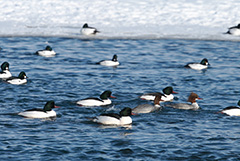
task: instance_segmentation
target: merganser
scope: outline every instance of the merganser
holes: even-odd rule
[[[19,77],[15,77],[13,76],[11,77],[6,79],[5,81],[8,83],[18,85],[27,83],[27,77],[25,73],[26,72],[21,71],[23,72],[19,72],[21,73],[17,76]]]
[[[0,73],[0,78],[4,79],[9,78],[12,76],[12,75],[9,70],[9,63],[8,62],[4,62],[3,64],[2,62],[1,69],[2,71]]]
[[[227,30],[226,34],[230,34],[236,36],[240,36],[240,24],[236,25],[238,26],[235,26],[228,28],[228,32]]]
[[[140,97],[141,99],[146,100],[154,100],[155,98],[155,96],[160,95],[162,96],[161,99],[162,102],[172,101],[174,99],[174,95],[172,94],[176,94],[178,93],[172,90],[174,89],[170,86],[167,87],[162,90],[163,92],[163,94],[159,92],[152,93],[148,93],[144,94],[141,96]]]
[[[108,98],[117,98],[111,95],[112,93],[111,91],[107,90],[108,91],[104,91],[100,96],[100,100],[99,98],[96,98],[92,97],[88,98],[78,101],[77,102],[78,105],[81,106],[101,106],[108,105],[112,103],[110,99]]]
[[[207,59],[205,58],[199,63],[189,63],[183,67],[194,69],[197,70],[207,69],[210,64],[209,63]]]
[[[129,116],[133,115],[132,110],[131,108],[127,107],[122,110],[121,110],[119,114],[114,113],[102,114],[101,115],[94,118],[91,120],[94,122],[106,125],[128,125],[132,123],[132,118]]]
[[[220,111],[222,113],[226,114],[230,116],[240,116],[240,107],[232,106],[228,106],[230,107],[227,107]],[[238,106],[240,106],[240,99],[238,102]]]
[[[103,60],[97,63],[98,64],[105,66],[118,66],[120,64],[117,59],[117,55],[115,54],[112,59],[113,60]]]
[[[192,104],[183,103],[169,104],[165,106],[172,107],[178,109],[192,110],[196,110],[199,109],[199,105],[197,104],[196,100],[199,100],[203,98],[199,98],[199,96],[195,93],[192,92],[189,96],[188,101],[189,102]]]
[[[85,23],[82,28],[81,31],[82,34],[85,35],[96,35],[94,34],[101,32],[96,29],[97,28],[91,27],[89,27],[87,23]]]
[[[39,50],[35,53],[38,55],[46,57],[52,57],[56,55],[55,51],[49,46],[45,46],[47,47],[43,50]]]
[[[137,114],[140,113],[149,113],[159,110],[161,108],[160,103],[161,100],[162,102],[161,97],[162,97],[161,95],[157,95],[156,97],[155,95],[154,104],[154,105],[149,104],[145,104],[139,105],[132,109],[132,112]]]
[[[43,109],[34,108],[34,109],[27,110],[23,112],[18,113],[18,115],[29,118],[45,118],[56,117],[56,112],[53,110],[51,109],[55,108],[59,108],[57,105],[56,107],[54,101],[48,101],[45,105]]]

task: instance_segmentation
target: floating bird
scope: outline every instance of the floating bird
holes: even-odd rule
[[[26,72],[21,71],[23,72],[19,72],[21,73],[17,76],[19,77],[15,77],[13,76],[9,78],[8,78],[5,80],[3,81],[6,81],[8,83],[18,85],[27,83],[27,77],[25,73]]]
[[[161,100],[162,102],[161,97],[162,97],[161,95],[157,95],[156,97],[155,95],[154,104],[155,105],[147,104],[143,104],[139,105],[132,109],[132,112],[137,114],[140,113],[149,113],[159,110],[161,108],[160,103]]]
[[[99,116],[93,118],[92,121],[98,123],[106,125],[128,125],[132,123],[132,118],[130,116],[135,114],[132,113],[132,109],[128,107],[127,107],[123,109],[122,109],[119,114],[114,113],[102,114]]]
[[[52,109],[57,108],[59,108],[59,106],[55,106],[55,105],[54,101],[48,101],[45,105],[43,109],[40,109],[36,108],[28,110],[18,113],[18,115],[29,118],[47,118],[56,117],[56,112]]]
[[[227,30],[226,34],[230,34],[236,36],[240,36],[240,24],[236,25],[238,26],[235,26],[228,28],[228,32]]]
[[[205,58],[199,63],[189,63],[183,67],[194,69],[197,70],[207,69],[210,64],[209,63],[207,59]]]
[[[89,27],[87,23],[85,23],[82,28],[81,31],[82,34],[85,35],[96,35],[94,34],[101,32],[96,29],[97,28],[91,27]]]
[[[192,104],[184,103],[174,103],[166,105],[168,107],[172,107],[178,109],[192,110],[196,110],[199,109],[199,105],[197,104],[196,100],[199,100],[203,98],[199,98],[199,96],[195,93],[192,92],[189,96],[188,101],[189,102]]]
[[[112,59],[113,60],[103,60],[97,63],[98,64],[105,66],[118,66],[120,64],[117,59],[117,55],[115,54]]]
[[[99,98],[96,98],[92,97],[77,101],[77,104],[80,106],[101,106],[108,105],[112,103],[110,99],[108,98],[117,98],[111,95],[112,93],[111,91],[107,90],[108,91],[104,91],[100,96],[100,100]]]
[[[161,99],[162,102],[172,101],[174,98],[173,94],[177,94],[178,93],[172,90],[174,89],[170,86],[167,87],[162,90],[163,92],[164,93],[159,92],[149,93],[144,94],[141,96],[140,97],[141,99],[146,100],[154,100],[155,98],[155,96],[160,95],[162,96]]]
[[[55,51],[49,46],[45,46],[47,47],[43,50],[39,50],[35,53],[38,55],[46,57],[52,57],[56,55]]]
[[[227,107],[220,111],[220,113],[222,113],[226,114],[230,116],[240,116],[240,107],[234,106],[231,106]],[[240,99],[238,102],[238,106],[240,106]]]
[[[13,75],[10,73],[9,67],[9,63],[7,62],[3,62],[5,63],[2,63],[1,67],[0,78],[4,79],[9,78]]]

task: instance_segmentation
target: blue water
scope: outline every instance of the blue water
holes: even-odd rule
[[[1,105],[0,112],[0,126],[1,130],[0,145],[0,160],[121,160],[232,160],[240,160],[240,117],[232,117],[216,113],[227,106],[237,105],[240,93],[239,42],[223,41],[177,40],[130,40],[126,39],[96,40],[87,40],[72,38],[44,37],[0,37],[1,56],[0,63],[6,61],[10,62],[10,69],[13,75],[18,75],[20,71],[25,71],[28,77],[28,83],[24,85],[13,85],[0,82],[0,101]],[[197,101],[202,109],[195,111],[180,110],[165,107],[160,111],[153,113],[132,116],[133,122],[132,127],[111,127],[98,125],[89,121],[86,117],[93,117],[104,112],[118,112],[125,107],[133,107],[145,103],[152,103],[138,99],[141,94],[148,92],[160,91],[167,86],[172,86],[177,93],[174,102],[186,102],[189,92],[196,92],[203,100]],[[60,108],[55,110],[59,116],[53,120],[31,119],[23,118],[14,114],[32,108],[42,108],[47,100],[53,100]],[[105,107],[87,108],[77,106],[75,101],[91,96],[98,97],[104,90],[111,90],[113,95],[117,97],[110,106]],[[182,68],[187,62],[199,62],[204,58],[208,58],[211,67],[204,71],[198,71]],[[114,54],[118,55],[120,66],[116,68],[100,66],[94,63],[104,59],[111,59]],[[45,48],[48,43],[57,53],[56,57],[47,58],[35,55],[35,51]]]

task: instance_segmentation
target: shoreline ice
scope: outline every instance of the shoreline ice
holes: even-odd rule
[[[240,23],[239,19],[240,11],[240,3],[236,0],[222,1],[224,0],[198,0],[194,1],[188,0],[172,0],[168,1],[150,0],[149,1],[143,0],[91,0],[93,1],[85,0],[78,1],[72,0],[60,0],[56,1],[40,0],[26,1],[28,0],[19,1],[14,0],[10,1],[0,1],[0,36],[34,36],[71,37],[83,39],[87,38],[94,39],[186,39],[209,40],[226,40],[239,41],[240,37],[224,34],[223,33],[227,32],[228,27],[234,26]],[[88,23],[89,25],[97,28],[101,33],[95,36],[87,37],[80,34],[80,29],[84,23]]]

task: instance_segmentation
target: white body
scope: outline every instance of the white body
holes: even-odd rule
[[[236,28],[231,28],[233,29],[229,29],[229,33],[235,36],[240,36],[240,29]]]
[[[105,61],[101,61],[100,64],[100,65],[107,66],[118,66],[119,64],[119,62],[117,61],[107,60],[103,60]]]
[[[46,57],[52,57],[56,55],[55,51],[51,50],[53,51],[46,50],[42,50],[37,52],[38,54],[38,55]]]
[[[240,116],[240,107],[239,109],[235,108],[231,109],[222,110],[221,113],[224,113],[230,116]]]
[[[7,83],[18,85],[24,84],[27,83],[27,79],[25,78],[26,79],[13,78],[15,79],[7,80]]]
[[[106,116],[99,116],[95,118],[94,119],[93,121],[101,124],[108,125],[127,125],[132,123],[132,120],[130,116],[123,116],[119,119],[115,118],[116,117]]]
[[[43,118],[56,117],[56,112],[53,110],[45,112],[43,111],[26,111],[18,113],[18,115],[29,118]]]
[[[198,63],[191,63],[193,64],[188,64],[188,66],[192,69],[199,70],[206,69],[209,67],[207,65],[203,65]]]
[[[165,95],[161,97],[161,100],[163,100],[159,102],[165,102],[172,101],[174,99],[174,95],[172,94],[168,95],[164,94]],[[141,96],[140,97],[140,98],[145,100],[149,100],[153,101],[154,100],[156,96],[152,95],[145,94]]]
[[[12,76],[12,75],[9,70],[5,70],[2,72],[5,72],[0,74],[0,78],[4,79],[9,78]]]
[[[81,30],[81,34],[86,35],[95,35],[96,31],[96,29],[94,28],[82,28]]]
[[[101,106],[108,105],[112,103],[110,99],[99,100],[93,99],[89,98],[91,99],[86,99],[78,101],[77,104],[83,106]]]

